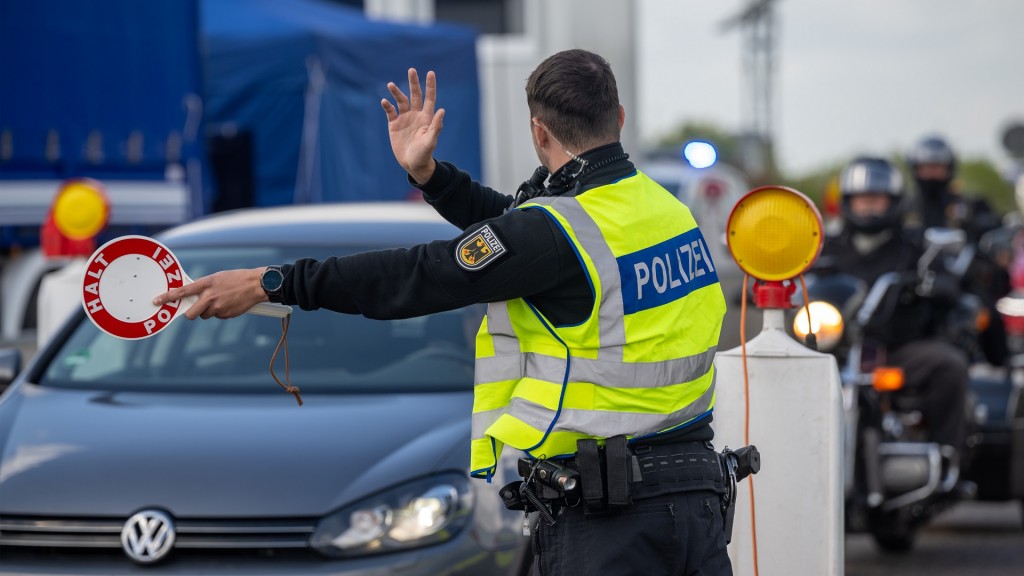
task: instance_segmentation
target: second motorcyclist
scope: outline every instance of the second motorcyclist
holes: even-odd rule
[[[885,363],[903,368],[905,381],[903,394],[915,397],[925,421],[930,441],[953,447],[959,454],[963,449],[966,435],[965,406],[968,383],[968,359],[961,350],[938,337],[940,325],[952,304],[951,298],[923,296],[912,291],[903,291],[896,300],[891,314],[884,323],[867,327],[865,337],[877,341],[886,352]],[[918,262],[924,249],[920,232],[903,227],[903,216],[907,205],[904,180],[899,170],[888,161],[880,158],[860,157],[846,166],[840,176],[842,230],[826,240],[819,263],[834,271],[853,275],[870,285],[883,273],[895,271],[916,274]]]
[[[1000,217],[988,202],[979,196],[964,194],[954,186],[957,172],[957,158],[949,144],[942,137],[930,136],[918,141],[907,156],[907,162],[917,193],[917,214],[911,214],[924,227],[947,227],[965,230],[968,242],[978,249],[985,234],[1002,226]],[[995,366],[1005,365],[1009,355],[1005,326],[995,308],[996,301],[1006,295],[1011,289],[1008,264],[1002,264],[987,250],[977,250],[965,280],[966,289],[980,297],[989,311],[990,323],[978,338],[986,361]]]

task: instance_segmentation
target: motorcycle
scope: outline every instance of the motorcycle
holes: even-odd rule
[[[980,364],[973,367],[971,385],[978,397],[980,410],[979,439],[967,478],[978,483],[978,499],[988,501],[1021,500],[1022,522],[1024,522],[1024,221],[1008,223],[981,236],[978,247],[989,259],[1009,272],[1009,289],[995,303],[995,309],[1004,324],[1010,359],[1005,366],[997,368]]]
[[[881,275],[871,286],[848,274],[828,270],[829,264],[821,261],[807,283],[807,303],[796,312],[792,322],[794,337],[810,345],[837,357],[843,389],[845,423],[845,455],[846,525],[848,532],[869,531],[880,548],[887,551],[910,551],[919,529],[936,514],[960,498],[962,472],[971,451],[961,451],[929,441],[919,395],[903,388],[903,371],[886,364],[886,347],[868,336],[876,327],[885,326],[898,300],[909,295],[942,298],[953,304],[941,327],[941,337],[972,355],[976,354],[977,322],[985,311],[979,298],[958,289],[958,276],[966,272],[971,255],[961,231],[934,228],[926,233],[926,248],[915,271],[909,273],[891,272]],[[977,436],[974,397],[971,393],[966,406],[969,437]]]

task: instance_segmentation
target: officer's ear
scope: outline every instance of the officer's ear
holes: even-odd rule
[[[539,148],[545,148],[548,144],[549,135],[544,126],[540,123],[536,117],[531,118],[531,130],[535,144]]]

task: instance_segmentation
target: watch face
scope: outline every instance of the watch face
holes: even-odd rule
[[[261,277],[261,283],[264,290],[269,293],[278,292],[283,284],[283,275],[281,271],[275,268],[267,268]]]

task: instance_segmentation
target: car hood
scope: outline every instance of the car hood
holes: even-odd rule
[[[308,395],[300,408],[288,394],[163,394],[69,390],[22,384],[0,403],[0,514],[122,516],[146,507],[160,507],[179,517],[231,517],[318,516],[370,494],[441,469],[465,470],[468,465],[469,420],[472,402],[471,393],[363,395]]]

